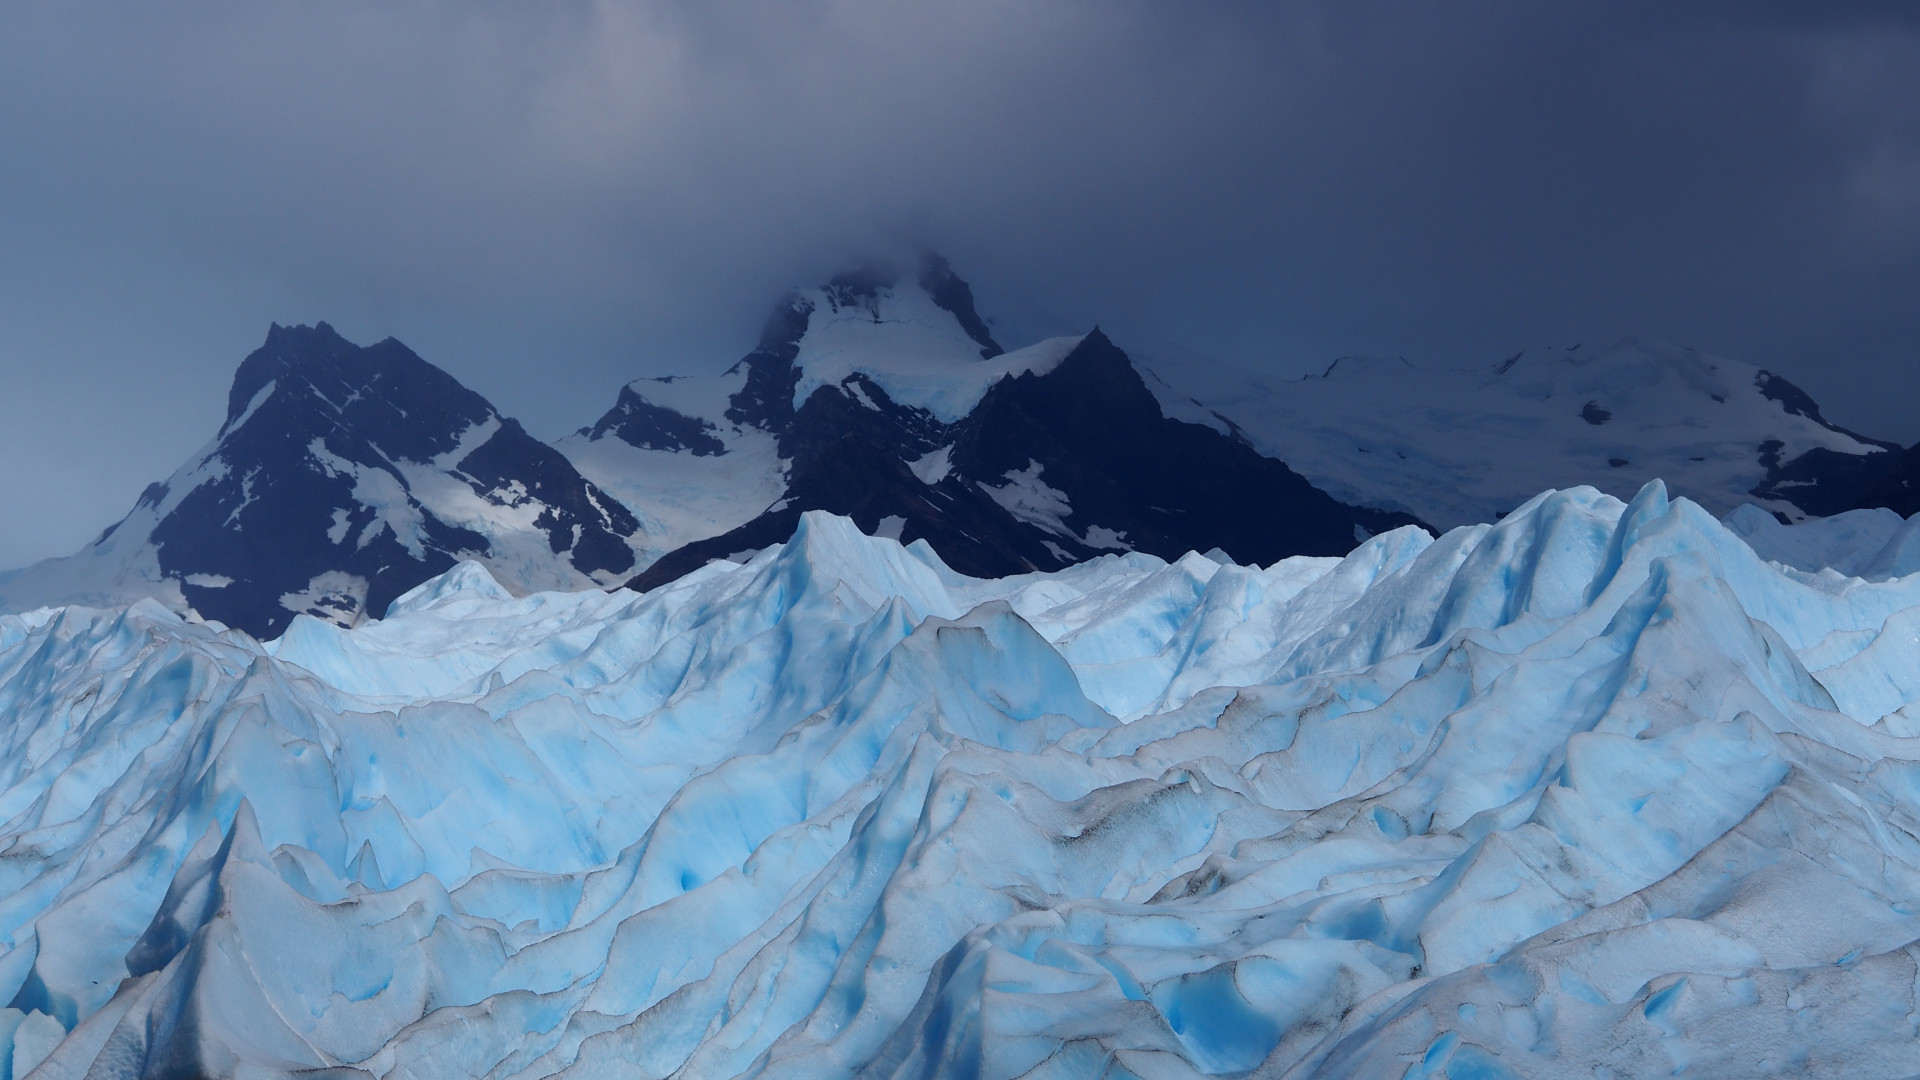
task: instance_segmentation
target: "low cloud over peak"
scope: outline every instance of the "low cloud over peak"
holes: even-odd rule
[[[817,283],[867,253],[930,245],[951,257],[1005,346],[1093,325],[1279,373],[1318,370],[1339,353],[1405,354],[1440,361],[1493,359],[1536,341],[1639,334],[1681,341],[1786,372],[1850,427],[1912,442],[1913,351],[1920,334],[1920,20],[1907,5],[1554,5],[1013,3],[910,5],[839,2],[242,5],[10,4],[0,16],[0,210],[0,378],[0,500],[33,522],[0,536],[0,566],[72,549],[125,509],[159,460],[177,460],[217,421],[227,377],[267,324],[331,320],[355,340],[396,336],[547,436],[580,425],[627,378],[720,367],[750,348],[766,310],[788,286]]]

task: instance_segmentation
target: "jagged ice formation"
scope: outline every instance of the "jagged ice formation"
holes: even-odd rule
[[[154,603],[0,616],[0,991],[0,1044],[10,1076],[641,1077],[1187,1077],[1902,1076],[1920,1072],[1920,713],[1920,576],[1871,581],[1763,561],[1734,531],[1653,483],[1627,505],[1588,488],[1542,494],[1493,526],[1380,534],[1344,558],[1294,558],[1263,568],[1131,553],[996,582],[959,577],[931,554],[811,513],[790,543],[649,592],[509,594],[469,562],[399,598],[386,619],[348,630],[302,615],[275,642],[184,620]]]

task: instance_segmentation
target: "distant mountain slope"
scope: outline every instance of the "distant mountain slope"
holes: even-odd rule
[[[952,568],[981,578],[1059,568],[1107,553],[1136,551],[1172,559],[1192,550],[1262,565],[1292,554],[1342,555],[1367,536],[1413,522],[1437,529],[1497,519],[1538,490],[1588,484],[1623,497],[1655,477],[1721,516],[1750,501],[1785,521],[1875,507],[1920,513],[1920,454],[1834,426],[1805,392],[1766,370],[1684,349],[1640,342],[1524,353],[1483,369],[1437,370],[1394,359],[1340,359],[1317,377],[1279,382],[1195,359],[1144,362],[1097,330],[1005,350],[975,307],[970,288],[937,256],[907,271],[869,266],[785,298],[754,349],[720,376],[636,380],[596,422],[551,447],[396,340],[358,347],[327,327],[276,327],[236,373],[218,435],[80,553],[0,575],[0,611],[74,603],[110,605],[145,597],[271,638],[298,612],[349,625],[379,614],[402,592],[470,557],[515,592],[658,585],[705,565],[785,542],[807,510],[845,515],[871,534],[927,544]],[[1895,574],[1911,559],[1889,533],[1887,558],[1861,562],[1862,572]],[[1812,541],[1804,534],[1780,548],[1784,562]],[[1746,518],[1747,531],[1764,547],[1773,535]]]
[[[1295,381],[1271,380],[1215,364],[1147,362],[1155,389],[1171,412],[1239,432],[1337,498],[1403,510],[1443,528],[1495,519],[1540,489],[1588,484],[1623,498],[1654,477],[1721,515],[1750,500],[1795,519],[1873,504],[1829,496],[1838,472],[1887,460],[1890,445],[1827,423],[1810,397],[1787,381],[1758,367],[1658,343],[1625,341],[1604,347],[1525,351],[1484,369],[1450,370],[1423,367],[1398,358],[1342,358],[1319,375]]]
[[[974,308],[970,288],[935,255],[910,279],[886,268],[866,268],[839,275],[823,287],[794,292],[769,316],[756,349],[719,376],[682,376],[637,380],[622,389],[613,407],[594,424],[555,444],[594,482],[622,499],[644,521],[648,560],[740,527],[785,498],[797,452],[837,438],[839,422],[863,423],[859,414],[831,410],[826,401],[880,387],[880,394],[848,399],[877,407],[878,397],[887,398],[885,432],[867,430],[914,459],[935,448],[931,432],[964,416],[1000,376],[1056,364],[1078,339],[1064,337],[1005,355]],[[795,423],[807,401],[823,386],[833,387],[817,417]]]
[[[1755,494],[1791,500],[1809,514],[1832,515],[1860,509],[1889,509],[1907,517],[1920,512],[1920,444],[1905,449],[1894,447],[1887,453],[1856,455],[1818,447],[1792,458],[1776,447],[1768,454],[1769,476]]]
[[[804,511],[824,510],[850,517],[871,532],[905,541],[926,540],[954,568],[983,577],[1057,568],[1109,551],[1139,550],[1171,558],[1190,550],[1222,549],[1237,559],[1267,562],[1292,554],[1342,555],[1367,535],[1414,521],[1412,517],[1343,504],[1232,436],[1166,416],[1125,353],[1098,331],[1004,352],[988,333],[964,284],[935,257],[913,277],[876,269],[843,275],[822,288],[796,294],[770,320],[759,347],[721,377],[636,381],[597,423],[560,444],[585,475],[628,501],[653,537],[672,536],[683,543],[660,550],[635,586],[649,588],[719,558],[786,541]]]
[[[533,438],[481,397],[392,339],[367,347],[354,346],[323,322],[315,327],[276,327],[235,373],[226,420],[216,437],[165,481],[150,486],[128,516],[75,556],[43,562],[0,584],[0,606],[17,609],[43,603],[115,603],[147,595],[264,637],[274,636],[299,611],[351,625],[462,558],[479,559],[499,580],[520,591],[592,587],[620,581],[634,568],[638,523],[625,507],[584,480],[562,454]]]

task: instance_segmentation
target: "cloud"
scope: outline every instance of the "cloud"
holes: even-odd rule
[[[369,2],[155,5],[19,0],[0,12],[0,308],[1,504],[40,507],[0,534],[0,565],[76,546],[216,427],[226,379],[269,322],[328,320],[361,340],[396,335],[547,435],[590,420],[628,377],[717,367],[746,349],[773,298],[871,250],[925,242],[947,252],[1013,341],[1093,324],[1278,372],[1318,368],[1338,352],[1393,352],[1464,363],[1539,342],[1631,333],[1676,339],[1785,370],[1849,421],[1890,437],[1920,438],[1910,410],[1920,251],[1913,178],[1920,151],[1920,24],[1908,5],[1659,4],[974,2]]]

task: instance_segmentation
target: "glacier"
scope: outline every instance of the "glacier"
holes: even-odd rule
[[[1111,554],[1055,572],[981,581],[951,572],[923,541],[905,546],[815,511],[787,544],[711,564],[654,591],[512,594],[469,562],[399,597],[383,619],[349,629],[301,615],[271,642],[151,602],[0,617],[0,1078],[902,1077],[931,1078],[1905,1076],[1920,1073],[1920,594],[1894,521],[1784,538],[1747,519],[1728,525],[1654,481],[1626,503],[1588,487],[1541,493],[1493,525],[1383,532],[1345,556],[1238,567],[1221,555]],[[1864,534],[1888,554],[1848,552]]]

